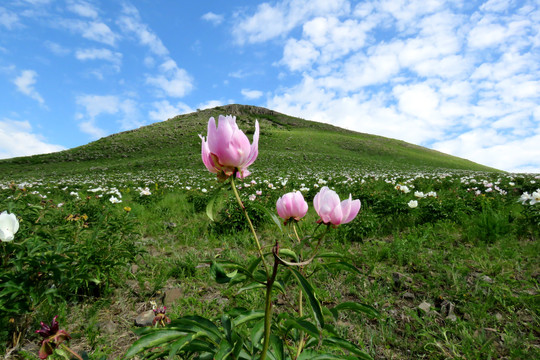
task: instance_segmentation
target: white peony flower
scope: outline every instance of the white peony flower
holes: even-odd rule
[[[5,211],[0,214],[0,241],[4,241],[6,242],[13,241],[15,233],[19,230],[19,223],[15,215],[11,213],[7,213],[7,211]]]

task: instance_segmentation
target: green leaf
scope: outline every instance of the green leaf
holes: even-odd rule
[[[187,345],[195,339],[201,337],[205,336],[207,335],[203,332],[199,332],[195,333],[191,333],[184,337],[171,344],[170,348],[169,357],[171,360],[175,356],[177,352],[181,350]]]
[[[299,260],[297,255],[293,250],[285,248],[280,248],[279,251],[279,255],[284,255],[292,257],[297,263]]]
[[[351,352],[355,354],[359,358],[365,360],[373,360],[371,356],[370,356],[359,348],[359,347],[352,343],[344,339],[337,337],[328,337],[323,340],[323,345],[336,346],[340,348]]]
[[[284,360],[285,358],[284,348],[282,339],[276,336],[271,334],[270,339],[270,347],[273,351],[272,354],[276,360]]]
[[[302,274],[295,269],[290,267],[290,270],[296,278],[310,304],[312,310],[316,321],[320,328],[324,328],[324,318],[322,312],[321,306],[318,300],[315,295],[314,290],[310,283],[304,278]]]
[[[247,270],[249,274],[253,274],[253,273],[256,269],[259,264],[262,260],[262,258],[260,257],[256,257],[255,259],[251,261],[247,269]]]
[[[340,262],[335,262],[322,265],[326,268],[338,268],[354,272],[360,275],[363,275],[363,273],[353,265],[346,262],[338,261]]]
[[[255,349],[259,349],[263,346],[261,341],[263,337],[264,333],[264,319],[262,319],[254,325],[251,331],[250,336],[251,334],[251,340],[253,351],[254,354],[257,350]]]
[[[230,273],[226,273],[222,265],[216,262],[212,262],[210,269],[211,274],[216,281],[217,282],[221,284],[227,283],[230,282],[233,277],[237,274],[238,270],[236,270]]]
[[[260,310],[247,310],[236,317],[233,321],[235,327],[236,327],[246,322],[259,319],[264,317],[264,311]]]
[[[284,232],[282,221],[271,211],[265,207],[260,204],[254,202],[249,205],[251,206],[259,210],[260,210],[274,222],[282,233]]]
[[[229,342],[232,342],[232,322],[230,318],[227,314],[223,314],[221,318],[221,321],[225,334],[226,337]]]
[[[290,319],[286,321],[285,321],[284,325],[288,328],[294,328],[298,330],[302,331],[308,334],[312,337],[318,340],[320,336],[320,334],[319,330],[316,325],[306,320],[296,319]]]
[[[220,342],[223,337],[223,335],[217,326],[211,321],[203,317],[195,315],[187,316],[177,319],[176,322],[188,328],[195,329],[194,333],[201,330],[206,332],[208,337],[213,340],[216,344]]]
[[[366,304],[353,302],[345,302],[336,306],[331,310],[335,318],[338,311],[345,310],[350,310],[354,311],[358,313],[363,313],[369,316],[374,317],[380,317],[380,312],[372,306]]]
[[[237,294],[239,294],[242,292],[249,290],[261,288],[265,288],[266,286],[263,284],[257,282],[253,282],[243,287],[238,290]]]
[[[151,333],[137,340],[133,344],[128,350],[124,358],[129,358],[146,349],[158,346],[159,345],[171,341],[180,337],[187,336],[186,332],[182,331],[174,330],[163,330]]]
[[[224,340],[219,344],[217,351],[214,355],[213,359],[216,360],[220,360],[227,359],[229,355],[233,352],[234,347],[228,342],[228,341]]]
[[[206,209],[206,213],[209,218],[211,221],[215,221],[215,210],[216,200],[217,200],[219,196],[218,196],[220,192],[218,191],[216,191],[210,199],[207,204]]]
[[[317,254],[316,258],[333,258],[344,259],[346,258],[342,254],[334,252],[322,252],[318,254]]]
[[[356,357],[347,356],[343,355],[325,354],[320,354],[315,351],[311,350],[304,350],[297,359],[298,360],[338,360],[351,359],[355,359]]]

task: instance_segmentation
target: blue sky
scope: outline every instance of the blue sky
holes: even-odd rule
[[[519,172],[540,172],[540,6],[538,0],[498,0],[480,1],[458,0],[374,0],[362,1],[290,0],[259,2],[244,0],[227,1],[127,0],[9,0],[0,3],[0,159],[56,151],[82,145],[107,135],[135,128],[195,110],[231,103],[253,104],[307,119],[330,123],[353,130],[400,139],[505,170]]]

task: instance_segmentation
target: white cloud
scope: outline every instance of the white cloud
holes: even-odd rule
[[[284,48],[282,63],[288,66],[290,70],[294,71],[309,68],[314,61],[319,57],[320,53],[311,42],[304,40],[289,39],[286,44]]]
[[[75,33],[81,34],[84,38],[109,45],[114,47],[119,37],[119,36],[112,31],[109,26],[102,22],[98,21],[88,21],[78,20],[64,19],[58,22],[59,25],[64,27]]]
[[[480,9],[485,11],[496,12],[502,12],[508,9],[509,6],[513,5],[514,1],[504,0],[489,0],[480,6]]]
[[[218,100],[212,100],[202,103],[200,103],[197,107],[198,110],[202,110],[216,107],[225,105],[226,104],[222,101]],[[232,103],[232,101],[227,102],[230,103]]]
[[[122,14],[117,22],[123,32],[135,35],[141,44],[149,47],[150,51],[155,54],[161,56],[165,56],[169,54],[168,49],[163,44],[161,40],[146,24],[142,23],[138,10],[134,6],[127,4],[123,4]]]
[[[94,19],[98,17],[98,12],[96,8],[91,4],[85,1],[81,0],[73,1],[73,0],[68,2],[67,6],[68,10],[69,10],[83,17],[87,17],[92,18]]]
[[[76,118],[79,122],[79,127],[81,131],[95,138],[99,138],[107,135],[108,131],[98,126],[98,118],[105,115],[120,115],[116,118],[121,130],[130,130],[145,124],[143,120],[142,122],[138,104],[131,98],[122,99],[118,96],[114,95],[90,95],[81,95],[76,98],[76,103],[84,111],[76,113]]]
[[[166,100],[161,100],[163,101],[153,102],[152,104],[155,110],[149,111],[149,116],[152,120],[159,121],[163,121],[174,117],[178,115],[183,114],[194,112],[194,110],[184,103],[178,102],[176,106],[171,104]]]
[[[46,48],[47,48],[52,52],[57,55],[62,56],[64,56],[72,52],[71,51],[71,50],[57,43],[50,41],[46,40],[44,44]]]
[[[0,26],[2,26],[9,30],[11,30],[15,28],[19,22],[19,17],[14,13],[2,7],[0,7]]]
[[[154,86],[158,88],[168,96],[173,97],[182,97],[191,91],[193,87],[192,78],[185,70],[178,67],[175,61],[171,59],[168,59],[159,66],[160,74],[156,75],[147,75],[146,83]]]
[[[28,96],[37,101],[42,105],[44,105],[44,101],[41,95],[37,91],[34,87],[36,81],[36,77],[39,75],[33,70],[23,70],[21,73],[13,82],[16,86],[18,91]]]
[[[93,119],[102,114],[114,114],[118,112],[119,104],[119,99],[117,96],[109,95],[81,95],[76,98],[77,105],[82,106],[85,110],[87,115],[92,119]]]
[[[219,14],[216,14],[212,12],[207,12],[209,13],[206,13],[201,17],[202,19],[211,23],[214,25],[218,25],[222,23],[224,20],[224,16]]]
[[[82,49],[76,51],[75,56],[78,60],[84,61],[89,60],[105,60],[117,65],[120,65],[122,58],[122,54],[118,52],[114,52],[108,49],[102,48],[99,49],[95,48],[88,49]]]
[[[89,121],[84,121],[79,123],[79,128],[82,132],[87,134],[91,136],[91,138],[96,139],[98,139],[107,136],[107,132],[104,130],[96,126],[94,121],[92,120],[87,120]]]
[[[473,48],[477,48],[481,49],[499,44],[504,41],[507,36],[507,33],[505,28],[499,24],[487,23],[481,23],[471,30],[469,34],[468,45]]]
[[[242,88],[241,93],[245,98],[250,100],[259,98],[263,95],[262,91],[256,90],[243,89]]]
[[[350,9],[349,1],[343,0],[337,0],[333,1],[321,0],[291,0],[279,2],[274,5],[267,3],[263,3],[258,6],[256,12],[251,16],[241,13],[236,14],[236,25],[233,30],[233,34],[238,44],[263,42],[278,37],[285,35],[290,32],[293,28],[306,21],[308,18],[316,16],[337,16],[348,13]]]
[[[464,4],[439,0],[417,1],[395,0],[376,0],[359,3],[349,12],[317,14],[309,11],[295,12],[293,5],[301,1],[285,0],[261,5],[254,14],[245,18],[233,33],[239,44],[260,42],[281,38],[272,42],[282,44],[283,56],[276,65],[283,67],[282,78],[287,79],[287,74],[301,72],[301,80],[277,88],[267,102],[268,107],[289,114],[330,123],[347,128],[431,146],[443,151],[504,170],[540,168],[540,155],[536,152],[540,130],[540,38],[540,9],[530,1],[521,2],[493,0],[487,1],[473,13]],[[263,18],[280,17],[265,29]],[[519,153],[520,140],[528,146],[527,151]]]
[[[5,118],[0,121],[0,157],[1,159],[23,156],[27,156],[60,151],[65,149],[63,146],[47,143],[43,136],[33,133],[31,125],[28,121],[16,121]]]
[[[531,172],[540,173],[540,164],[537,159],[540,159],[540,132],[527,134],[529,135],[513,139],[508,139],[508,136],[493,130],[476,129],[469,132],[464,133],[453,139],[442,142],[436,143],[432,146],[439,151],[453,154],[457,156],[465,157],[473,161],[500,169],[513,172]]]

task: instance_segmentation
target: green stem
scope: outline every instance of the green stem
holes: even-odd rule
[[[77,358],[77,359],[82,360],[83,360],[81,356],[72,350],[64,344],[59,345],[65,350],[69,352]]]
[[[249,225],[256,243],[258,252],[264,266],[267,275],[267,277],[269,273],[269,269],[264,257],[260,243],[257,235],[249,216],[236,188],[234,180],[234,175],[230,177],[231,181],[231,185],[234,193],[239,204],[244,213]]]
[[[279,264],[279,260],[276,255],[277,251],[277,241],[274,250],[274,262],[272,274],[268,281],[266,285],[265,312],[264,325],[264,335],[263,348],[261,354],[260,360],[265,360],[267,351],[269,347],[271,330],[272,308],[272,290],[277,274]]]
[[[302,351],[305,344],[304,334],[303,331],[300,331],[299,334],[300,339],[296,353],[295,359],[297,359],[300,355]],[[298,298],[299,304],[299,314],[300,318],[303,317],[303,295],[302,290],[299,290],[299,294]]]
[[[296,353],[295,359],[297,359],[300,355],[305,344],[304,334],[301,330],[299,333],[300,341],[299,341]],[[299,317],[302,318],[303,316],[303,293],[301,289],[299,289],[298,300],[299,306],[298,304],[298,309]],[[293,226],[294,232],[299,243],[301,243],[301,241],[296,228],[296,224],[293,224]],[[300,272],[303,272],[303,267],[300,267]],[[302,258],[299,259],[302,260]]]

